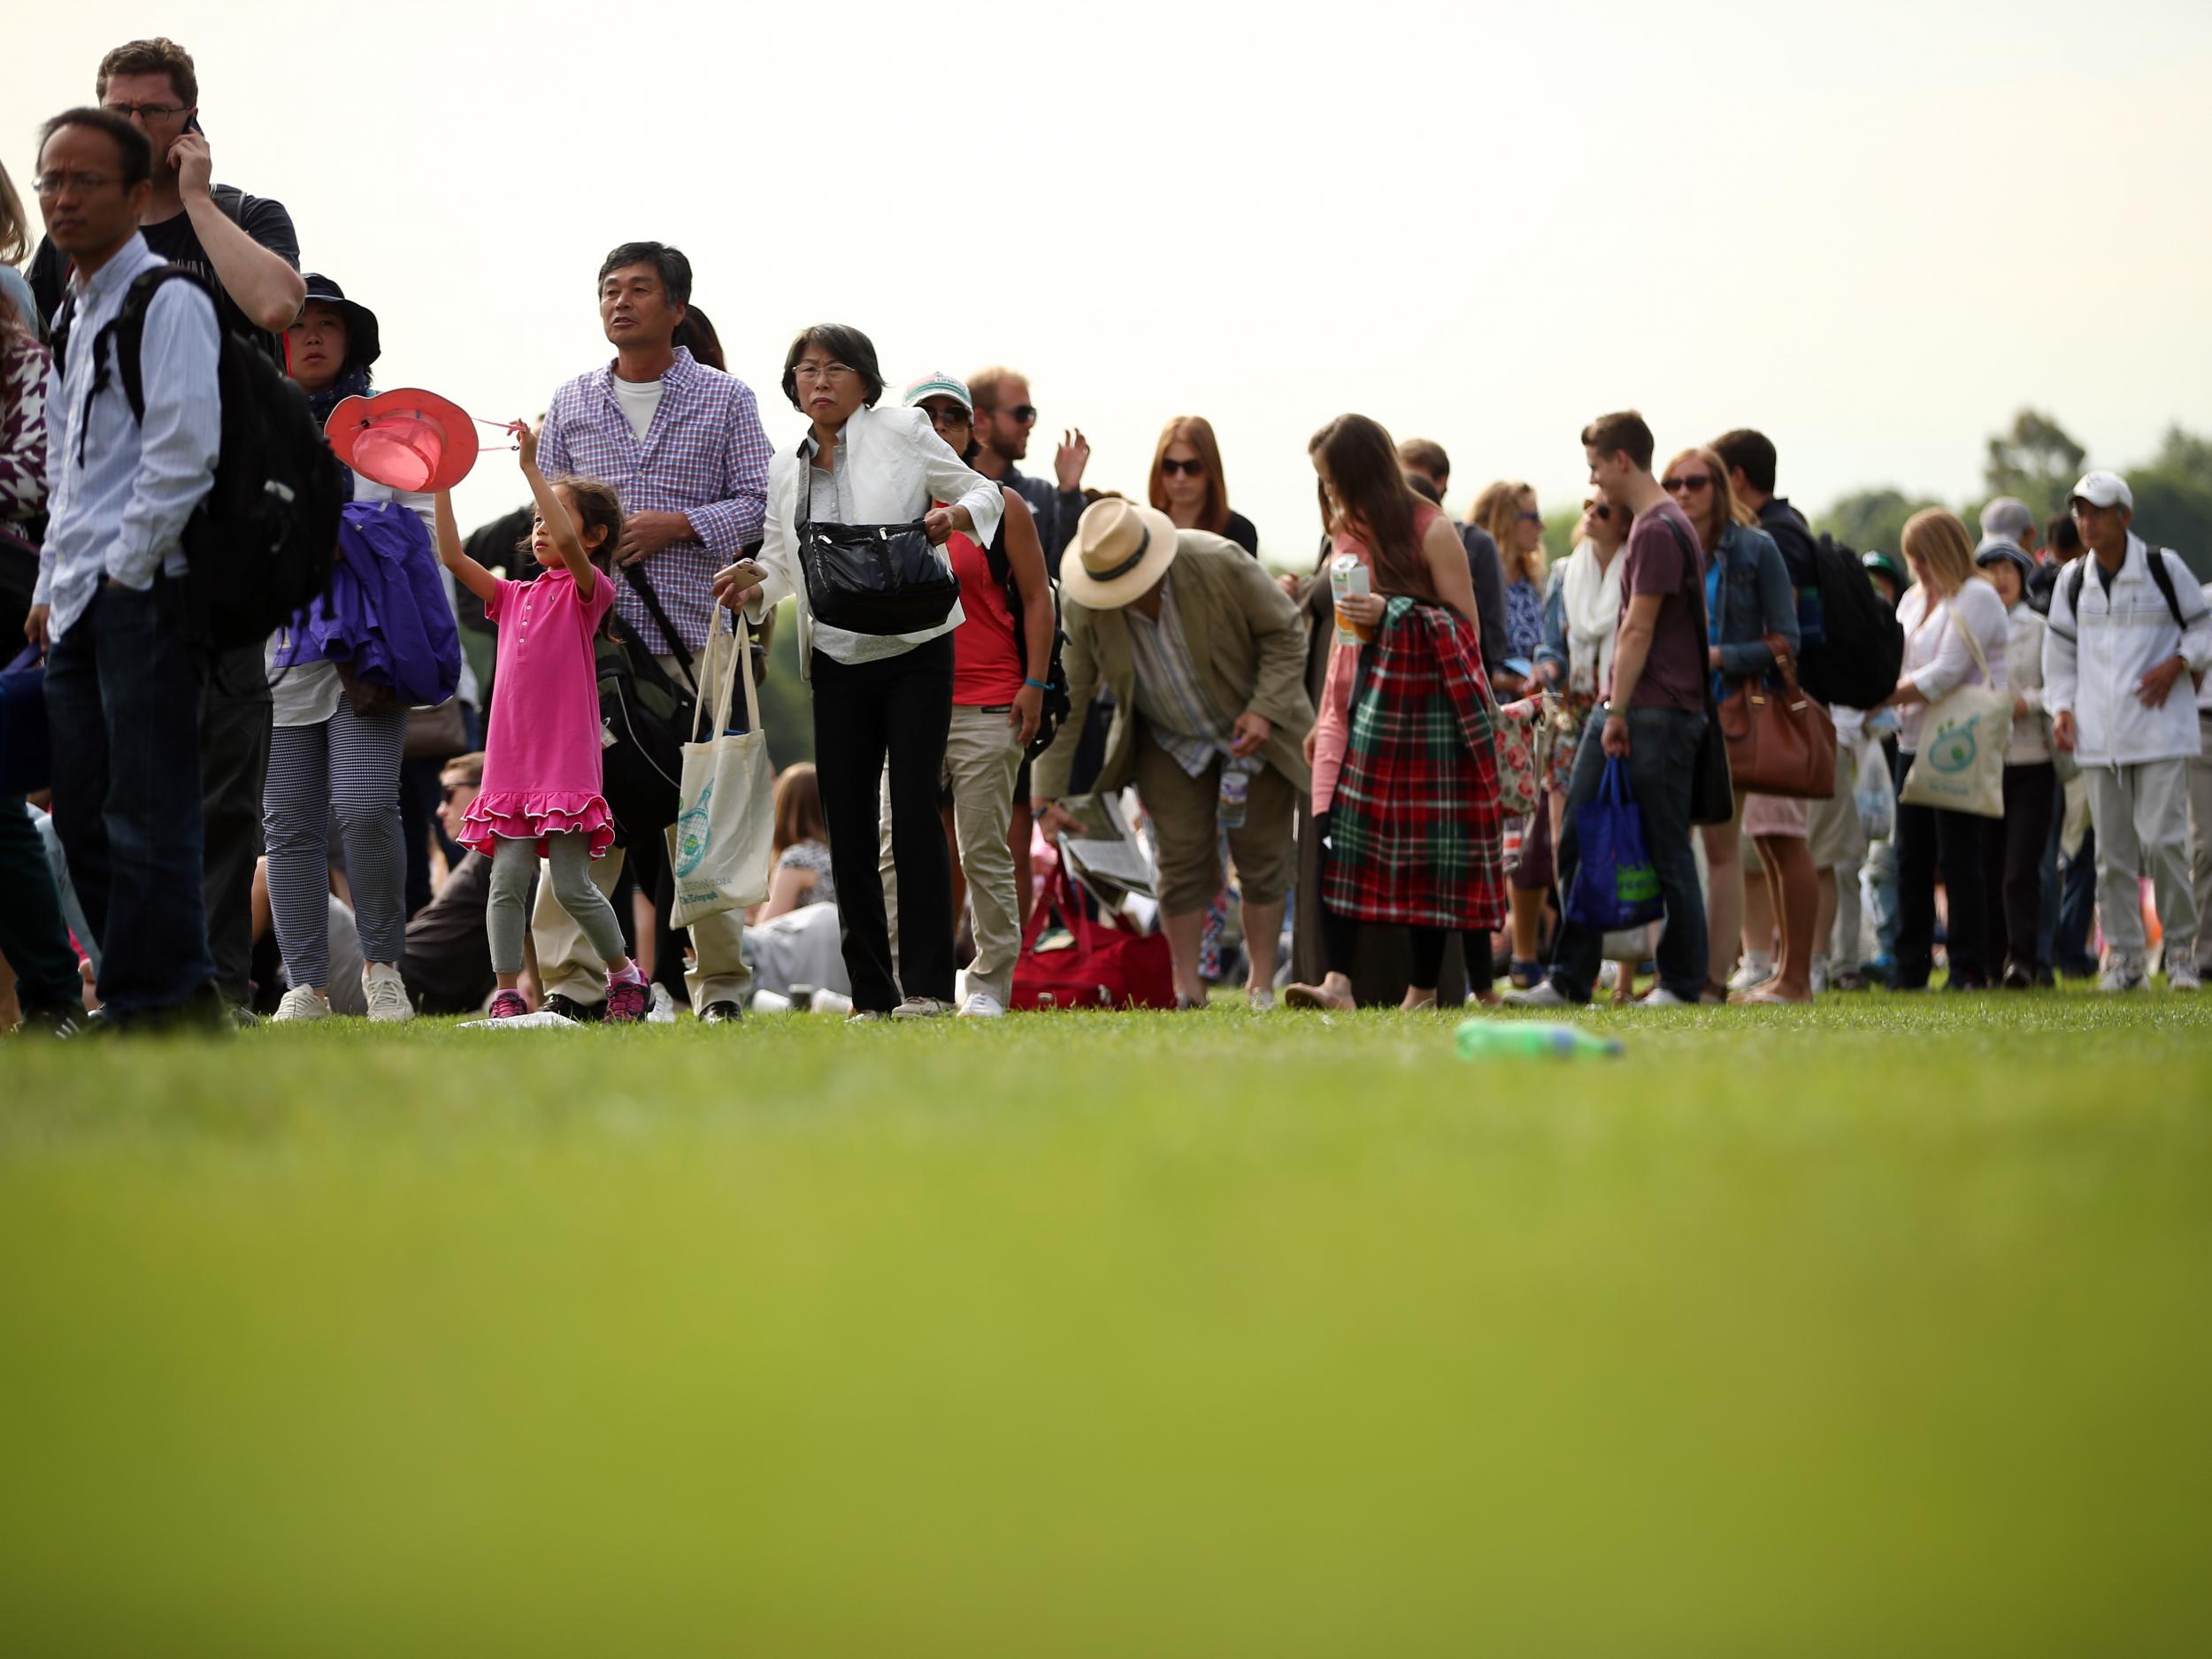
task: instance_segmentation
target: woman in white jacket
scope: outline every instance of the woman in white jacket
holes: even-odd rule
[[[964,618],[956,600],[941,623],[907,634],[864,634],[816,623],[801,566],[797,524],[923,525],[938,549],[956,529],[987,546],[1004,511],[998,487],[969,469],[935,434],[922,410],[876,408],[885,388],[872,343],[857,328],[823,324],[799,334],[787,354],[782,388],[811,426],[797,445],[779,453],[772,465],[761,554],[724,568],[713,579],[717,596],[757,622],[787,594],[797,600],[800,657],[811,681],[818,776],[827,827],[856,1019],[931,1017],[951,1012],[956,964],[949,858],[939,811],[939,787],[951,715],[955,656],[953,633]],[[900,959],[895,974],[878,855],[880,825],[879,787],[887,760],[901,929]]]
[[[2007,688],[2008,622],[2003,603],[1974,564],[1973,543],[1955,514],[1931,508],[1914,516],[1905,526],[1901,543],[1916,581],[1898,607],[1906,641],[1901,677],[1886,705],[1899,709],[1901,784],[1918,749],[1921,724],[1927,708],[1962,683],[1985,683],[1997,691]],[[1939,867],[1947,894],[1948,987],[1956,991],[1988,987],[1982,819],[1960,812],[1899,801],[1893,841],[1898,865],[1899,922],[1893,990],[1924,990],[1932,966],[1935,879]]]
[[[2054,813],[2056,785],[2043,701],[2044,619],[2024,599],[2033,564],[2015,543],[1999,535],[1984,540],[1975,562],[2006,606],[2008,617],[2007,676],[2013,697],[2013,721],[2003,774],[2004,818],[1982,820],[1985,895],[1990,968],[2001,967],[2004,989],[2030,989],[2039,981],[2037,955],[2041,931],[2042,864]]]

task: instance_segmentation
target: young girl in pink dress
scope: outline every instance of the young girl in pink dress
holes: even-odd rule
[[[613,907],[590,879],[589,864],[613,841],[613,817],[602,794],[601,727],[593,640],[613,601],[603,563],[618,541],[622,519],[618,500],[608,486],[580,478],[547,481],[536,467],[536,438],[526,423],[516,423],[522,471],[537,504],[530,545],[545,572],[527,584],[496,577],[463,551],[448,492],[435,498],[440,557],[457,579],[481,599],[498,635],[495,687],[480,792],[466,812],[459,841],[494,858],[486,924],[498,988],[490,1012],[494,1020],[518,1018],[530,1011],[518,989],[530,885],[543,856],[556,897],[609,966],[605,1020],[623,1024],[641,1020],[649,1001],[645,980],[626,952]]]

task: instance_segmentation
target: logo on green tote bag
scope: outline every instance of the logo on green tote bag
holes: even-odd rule
[[[676,874],[680,877],[689,875],[695,872],[704,856],[710,841],[709,810],[713,786],[710,781],[693,807],[680,816],[676,827]]]

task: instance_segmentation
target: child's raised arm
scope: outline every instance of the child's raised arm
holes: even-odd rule
[[[435,534],[440,559],[455,578],[486,604],[489,604],[498,593],[498,579],[465,551],[455,518],[449,490],[440,490],[435,496]]]
[[[588,603],[593,599],[597,572],[582,545],[575,524],[536,464],[537,436],[526,422],[518,421],[511,427],[518,441],[521,470],[531,488],[539,518],[545,524],[555,555],[573,579],[580,599]]]

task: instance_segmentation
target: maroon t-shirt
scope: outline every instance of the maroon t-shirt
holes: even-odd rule
[[[1678,507],[1667,498],[1636,517],[1628,537],[1623,580],[1623,616],[1633,595],[1656,594],[1663,596],[1647,657],[1629,703],[1631,709],[1664,708],[1702,713],[1709,647],[1697,623],[1699,610],[1691,583],[1702,584],[1704,563],[1694,530]]]

